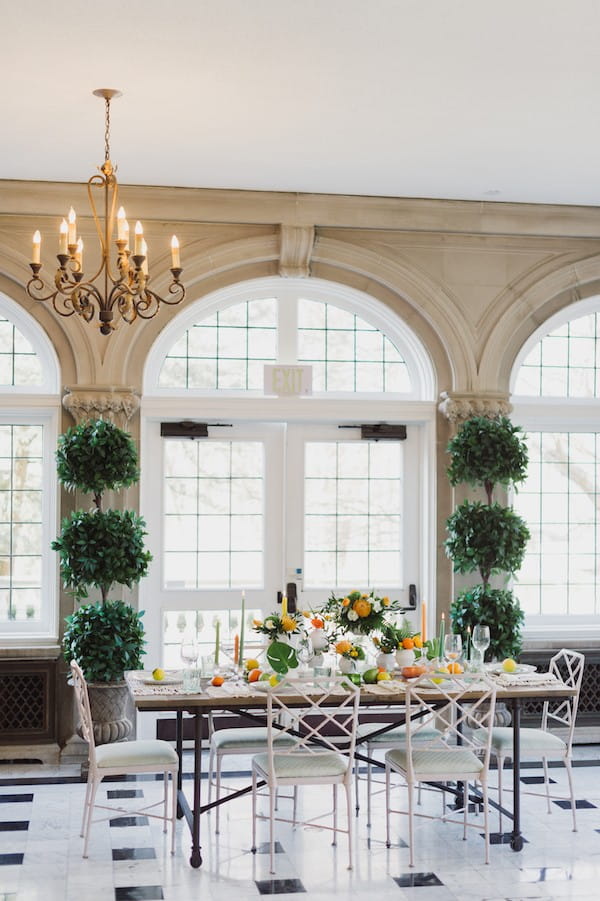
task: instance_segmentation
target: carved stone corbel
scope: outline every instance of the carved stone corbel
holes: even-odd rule
[[[64,408],[69,411],[77,424],[89,419],[102,418],[109,420],[120,428],[125,428],[132,417],[138,411],[140,404],[140,397],[130,388],[118,388],[95,386],[80,386],[76,387],[66,387],[62,403]]]
[[[293,226],[281,224],[280,229],[280,247],[279,274],[284,277],[308,277],[310,273],[310,265],[315,237],[314,226]]]
[[[508,416],[512,410],[512,406],[506,395],[496,394],[489,394],[459,393],[451,395],[443,391],[438,409],[452,424],[457,425],[474,416],[480,416],[490,418],[495,418],[499,416]]]

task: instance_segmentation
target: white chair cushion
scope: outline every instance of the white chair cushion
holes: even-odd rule
[[[267,727],[252,727],[250,728],[235,728],[218,730],[214,732],[211,738],[211,745],[218,750],[247,750],[258,749],[267,746],[267,738],[268,732]],[[281,746],[290,746],[296,743],[294,738],[286,734],[274,737],[274,743]]]
[[[99,769],[111,767],[121,767],[125,769],[131,766],[148,766],[155,765],[159,767],[166,765],[171,766],[178,763],[178,757],[176,751],[165,741],[155,739],[153,740],[139,740],[101,745],[96,748],[96,764]]]
[[[369,739],[367,743],[373,745],[378,744],[387,745],[406,742],[406,727],[402,724],[387,732],[375,736]],[[373,721],[359,724],[357,728],[357,737],[363,738],[371,733],[384,726],[386,723]],[[432,726],[424,726],[420,731],[412,736],[412,741],[426,740],[430,740],[442,734]]]
[[[347,771],[350,763],[348,758],[331,751],[327,751],[319,754],[304,753],[300,752],[296,754],[276,754],[274,758],[274,771],[277,778],[293,778],[304,779],[343,776]],[[266,776],[269,771],[269,762],[268,753],[257,754],[253,759],[253,765],[261,771]]]
[[[431,775],[452,776],[463,774],[480,773],[484,767],[483,762],[469,750],[428,750],[418,751],[412,750],[413,770],[416,776],[420,773]],[[386,752],[385,760],[403,772],[407,771],[408,756],[405,749],[397,749]]]
[[[521,756],[533,754],[553,754],[561,755],[566,752],[567,746],[565,742],[553,733],[538,729],[526,729],[520,729],[520,752]],[[512,754],[513,744],[513,734],[512,727],[497,727],[492,729],[492,748],[502,756],[508,756]],[[474,736],[483,743],[487,738],[486,730],[480,729],[474,731]]]

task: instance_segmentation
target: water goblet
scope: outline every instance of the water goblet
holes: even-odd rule
[[[482,624],[478,624],[474,626],[472,637],[472,645],[477,654],[477,659],[476,663],[483,665],[485,652],[488,648],[490,644],[490,631],[489,626]]]
[[[445,656],[449,664],[456,663],[462,655],[462,639],[460,634],[449,634],[445,636],[444,649]]]
[[[185,665],[183,672],[183,687],[185,691],[197,691],[200,685],[199,676],[200,675],[197,669],[197,662],[199,654],[199,647],[196,635],[190,634],[183,636],[180,647],[180,656]]]

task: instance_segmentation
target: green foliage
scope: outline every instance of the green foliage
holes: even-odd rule
[[[121,601],[110,601],[104,604],[85,604],[66,619],[67,626],[62,643],[64,659],[69,663],[73,658],[80,664],[87,682],[106,682],[121,681],[126,670],[141,669],[141,657],[145,652],[144,628],[141,622],[143,611],[137,612]]]
[[[516,486],[525,480],[528,462],[528,451],[519,426],[514,426],[508,418],[491,419],[484,417],[473,417],[465,421],[455,437],[449,442],[447,450],[451,457],[451,463],[447,471],[450,483],[456,485],[463,482],[473,486],[482,485],[489,489],[488,500],[491,504],[491,492],[495,484]]]
[[[68,430],[59,437],[56,455],[58,479],[68,490],[79,490],[100,495],[106,490],[115,490],[135,484],[139,480],[138,457],[136,447],[130,435],[109,421],[98,419],[84,422]]]
[[[130,588],[147,574],[148,565],[153,556],[148,551],[144,551],[145,521],[133,511],[97,510],[91,512],[75,511],[63,520],[60,537],[52,542],[52,549],[60,553],[61,573],[65,587],[72,589],[78,598],[88,597],[87,587],[92,586],[100,589],[105,601],[113,583],[126,585]]]
[[[446,521],[448,537],[445,543],[446,554],[453,560],[453,571],[464,574],[479,570],[483,582],[487,584],[491,574],[503,572],[513,573],[519,569],[523,560],[526,544],[530,536],[529,530],[523,519],[509,507],[504,507],[496,503],[489,505],[478,502],[463,501]]]
[[[284,675],[291,669],[298,668],[298,661],[295,649],[288,643],[275,640],[270,643],[267,649],[266,655],[269,663],[274,672]]]
[[[466,648],[467,626],[471,626],[471,632],[477,623],[490,626],[491,643],[487,653],[489,657],[501,660],[507,657],[517,658],[521,650],[521,631],[524,615],[518,601],[511,591],[490,588],[483,585],[479,585],[461,592],[452,603],[450,612],[454,630],[462,634],[463,644]]]

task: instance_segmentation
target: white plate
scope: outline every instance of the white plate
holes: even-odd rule
[[[490,672],[498,674],[505,673],[509,675],[516,675],[536,672],[536,666],[528,664],[517,664],[516,668],[509,672],[503,669],[502,663],[495,663],[493,664],[486,665],[486,669]]]
[[[164,685],[177,685],[182,684],[183,681],[181,676],[166,674],[163,679],[159,680],[154,679],[151,675],[141,677],[140,681],[147,685],[153,685],[157,686]]]

